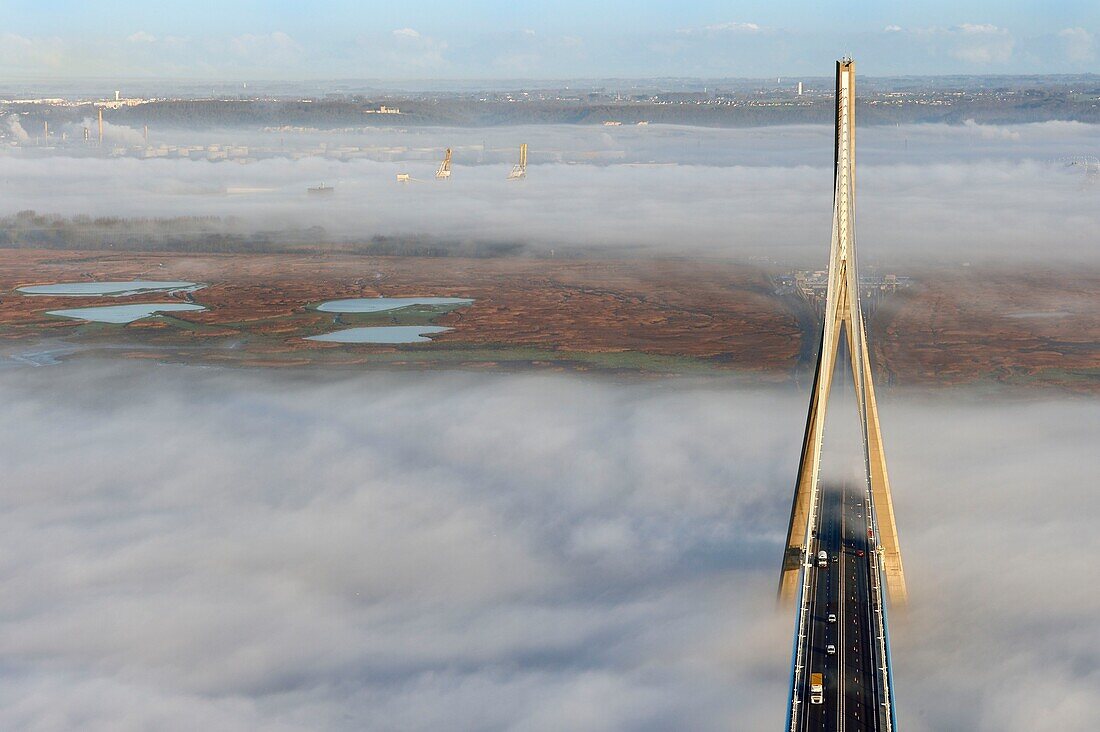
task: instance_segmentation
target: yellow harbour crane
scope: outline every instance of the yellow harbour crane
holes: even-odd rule
[[[450,148],[446,148],[444,160],[440,164],[435,175],[435,178],[441,180],[446,180],[450,178],[452,169],[452,152]]]
[[[526,178],[527,154],[528,145],[524,142],[520,147],[519,162],[513,168],[508,177],[509,180],[522,180]]]

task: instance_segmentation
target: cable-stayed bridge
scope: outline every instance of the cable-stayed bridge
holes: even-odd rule
[[[834,205],[826,300],[818,357],[779,584],[779,603],[797,610],[786,729],[823,731],[896,730],[886,605],[902,607],[907,598],[860,299],[854,235],[855,208],[855,64],[850,58],[837,61],[834,167]],[[842,354],[849,359],[859,419],[864,469],[860,479],[825,483],[820,479],[825,417],[837,362]]]

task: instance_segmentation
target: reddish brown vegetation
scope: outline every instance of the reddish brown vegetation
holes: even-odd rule
[[[373,346],[347,347],[303,341],[301,336],[332,329],[331,316],[307,310],[305,305],[329,299],[366,296],[452,296],[474,298],[476,304],[444,315],[436,322],[455,329],[436,338],[435,348],[480,346],[537,348],[558,353],[567,361],[568,353],[634,351],[658,355],[695,357],[720,367],[791,373],[796,367],[802,335],[788,303],[773,294],[768,272],[750,266],[711,261],[556,259],[480,259],[330,255],[182,255],[0,250],[0,336],[11,339],[71,331],[78,324],[42,315],[52,308],[121,303],[119,298],[24,297],[11,291],[20,284],[113,279],[176,279],[208,283],[194,298],[210,311],[176,315],[203,327],[192,333],[151,321],[126,326],[134,333],[195,343],[245,335],[243,352],[231,357],[235,363],[308,364],[313,353],[339,353],[343,363],[363,363],[367,353],[401,349]],[[1100,386],[1100,271],[1038,272],[1023,269],[985,270],[939,269],[913,273],[915,285],[885,300],[869,323],[875,365],[897,384],[963,383],[979,379],[1027,380],[1091,391]],[[223,350],[205,355],[212,360],[230,360]],[[140,339],[132,355],[140,355]]]

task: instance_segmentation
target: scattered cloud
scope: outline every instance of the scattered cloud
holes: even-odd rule
[[[11,33],[0,35],[0,65],[7,74],[120,74],[136,66],[148,75],[235,78],[253,77],[260,69],[269,78],[299,79],[303,77],[356,75],[400,79],[418,75],[460,78],[490,77],[500,70],[499,56],[523,50],[495,47],[507,34],[537,46],[538,60],[521,69],[526,77],[558,78],[599,76],[725,75],[733,67],[750,76],[765,75],[776,68],[778,52],[789,73],[809,73],[835,50],[835,39],[826,30],[777,28],[744,18],[679,28],[655,29],[644,33],[625,29],[604,34],[574,35],[585,40],[584,52],[569,53],[564,39],[523,24],[509,31],[457,31],[434,40],[416,27],[355,31],[324,38],[278,32],[267,34],[206,34],[187,43],[171,42],[165,28],[150,26],[124,36],[124,43],[90,35],[78,39],[30,38]],[[889,74],[962,73],[987,71],[1056,73],[1077,71],[1097,57],[1095,33],[1081,26],[1040,34],[1029,29],[1016,36],[1007,26],[991,22],[969,22],[951,26],[879,25],[888,38],[872,33],[860,53],[860,62]],[[393,42],[410,44],[397,52]]]
[[[1006,35],[1007,31],[999,27],[992,24],[979,24],[963,23],[958,26],[958,30],[967,35]]]
[[[404,69],[407,75],[409,71],[424,72],[436,71],[446,67],[447,63],[444,55],[448,47],[448,43],[422,34],[413,28],[403,28],[392,31],[392,35],[399,47],[396,51],[390,52],[388,56],[391,65]]]
[[[542,58],[541,53],[517,51],[497,55],[492,62],[498,70],[506,76],[513,77],[530,73],[537,68]]]
[[[1067,59],[1078,62],[1089,62],[1096,59],[1096,48],[1094,36],[1084,28],[1076,27],[1063,29],[1057,34],[1062,43]]]
[[[161,44],[166,48],[173,50],[183,49],[189,42],[189,38],[171,35],[167,35],[160,39]]]
[[[11,67],[39,73],[45,69],[61,69],[64,64],[65,43],[59,37],[46,37],[32,38],[8,32],[0,33],[0,67]]]
[[[157,36],[142,30],[140,30],[127,37],[127,41],[131,43],[153,43],[157,40]]]
[[[303,50],[302,46],[286,33],[281,31],[276,31],[269,34],[262,35],[246,34],[234,37],[229,42],[229,48],[232,54],[239,58],[263,65],[284,62],[298,57]]]
[[[1007,63],[1012,57],[1015,41],[1013,37],[1007,30],[991,24],[975,24],[965,23],[948,32],[955,36],[954,45],[950,52],[953,57],[972,64],[984,66]]]
[[[755,23],[747,22],[727,22],[705,26],[704,31],[715,32],[752,33],[760,32],[762,27]]]
[[[675,34],[679,36],[687,36],[698,35],[703,36],[725,34],[753,34],[761,32],[763,29],[760,25],[750,22],[736,22],[732,21],[707,25],[697,28],[681,28],[676,30]]]

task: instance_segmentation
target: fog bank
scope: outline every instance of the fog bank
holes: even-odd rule
[[[783,717],[793,617],[774,614],[772,600],[804,415],[804,393],[753,390],[719,381],[612,382],[580,377],[432,374],[319,378],[192,368],[75,363],[0,373],[0,453],[7,475],[0,493],[0,727],[21,729],[546,730],[775,729]],[[886,391],[879,396],[914,607],[894,632],[900,722],[908,729],[1089,730],[1099,695],[1100,640],[1092,630],[1100,596],[1088,579],[1100,543],[1083,529],[1099,500],[1092,489],[1100,408],[1081,402],[1003,404]]]
[[[27,209],[66,215],[142,217],[201,216],[237,217],[254,231],[322,226],[330,239],[364,241],[376,236],[429,236],[448,240],[518,242],[538,251],[576,249],[601,252],[768,258],[808,266],[824,262],[831,217],[831,129],[803,126],[721,130],[656,126],[624,129],[558,126],[458,130],[439,128],[361,133],[303,133],[288,143],[305,149],[318,144],[393,147],[392,160],[275,157],[246,164],[192,160],[7,155],[0,158],[0,215]],[[1059,161],[1090,154],[1100,141],[1100,126],[1051,122],[1007,127],[971,124],[870,128],[860,133],[859,236],[864,261],[870,264],[1053,260],[1058,263],[1096,264],[1097,251],[1087,233],[1100,226],[1100,177]],[[528,180],[519,184],[505,180],[521,141],[532,144]],[[435,168],[445,146],[455,146],[455,175],[446,183],[433,180]],[[278,135],[256,133],[230,143],[279,145]],[[305,190],[322,182],[336,187],[332,196],[310,196]],[[420,182],[399,186],[396,173],[408,173]],[[182,145],[186,133],[172,133]]]

